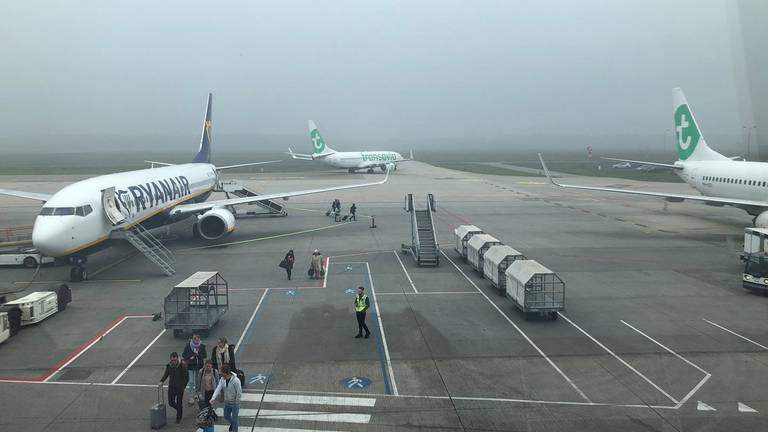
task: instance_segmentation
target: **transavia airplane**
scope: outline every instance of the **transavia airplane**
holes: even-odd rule
[[[553,180],[541,155],[539,157],[544,171],[550,182],[559,187],[660,197],[672,202],[687,200],[698,201],[713,206],[729,205],[743,209],[754,217],[753,222],[756,227],[768,227],[768,163],[733,160],[711,149],[707,144],[681,89],[676,87],[673,91],[673,114],[675,126],[676,147],[679,158],[674,164],[668,164],[620,159],[603,158],[609,160],[642,164],[671,169],[688,184],[703,195],[674,194],[621,189],[560,184]]]
[[[351,174],[358,170],[367,170],[368,173],[373,173],[375,168],[380,168],[382,172],[396,170],[398,163],[408,161],[413,159],[413,151],[408,159],[402,157],[399,153],[391,151],[373,151],[339,152],[334,150],[327,146],[317,127],[311,119],[308,123],[313,153],[311,154],[302,154],[294,153],[289,147],[288,152],[293,159],[306,160],[320,160],[333,167],[347,169]]]
[[[42,208],[35,220],[32,235],[32,244],[42,253],[48,256],[69,259],[76,264],[71,273],[73,281],[86,278],[85,265],[87,256],[125,237],[124,233],[136,227],[148,229],[172,223],[191,216],[196,216],[193,234],[206,240],[217,240],[231,233],[235,227],[235,218],[229,207],[261,201],[378,185],[386,182],[389,174],[381,181],[315,189],[273,193],[210,201],[206,201],[210,194],[219,189],[219,175],[222,170],[270,162],[259,162],[217,167],[211,163],[212,122],[211,111],[212,95],[208,94],[206,109],[199,151],[191,163],[175,165],[161,162],[151,162],[162,167],[123,172],[94,177],[68,185],[53,195],[1,189],[0,193],[44,202]]]

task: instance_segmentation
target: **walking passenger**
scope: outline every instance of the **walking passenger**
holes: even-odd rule
[[[323,257],[321,253],[316,248],[311,257],[311,267],[313,271],[313,276],[315,279],[319,279],[324,276]],[[323,275],[320,274],[323,273]]]
[[[168,390],[168,402],[170,406],[176,410],[176,423],[179,424],[183,416],[183,394],[189,378],[186,366],[180,361],[178,353],[174,352],[170,356],[170,362],[166,365],[164,373],[160,381],[160,386],[162,386],[166,379],[169,379]]]
[[[295,260],[295,256],[293,251],[291,248],[285,256],[283,261],[285,264],[285,268],[287,275],[287,279],[291,281],[291,275]]]
[[[356,205],[353,203],[350,208],[350,221],[355,220],[356,222]]]
[[[210,359],[206,359],[204,367],[199,371],[197,383],[198,383],[197,391],[201,398],[200,400],[208,404],[212,397],[218,382],[219,374],[217,370],[213,367],[213,363]]]
[[[229,421],[230,425],[229,430],[237,432],[239,429],[239,414],[240,402],[242,394],[242,387],[240,382],[235,373],[231,371],[228,365],[222,366],[222,375],[215,390],[210,399],[209,403],[213,404],[219,394],[224,394],[224,418]]]
[[[370,306],[369,298],[364,292],[364,287],[359,286],[357,290],[357,295],[355,298],[354,304],[359,331],[355,338],[363,338],[363,330],[365,330],[365,338],[369,338],[370,332],[365,322],[366,316],[366,312]]]
[[[187,367],[189,376],[190,396],[188,403],[192,405],[196,396],[195,390],[198,388],[197,378],[199,370],[203,368],[207,354],[205,345],[202,343],[199,335],[195,334],[190,341],[185,347],[182,354],[183,359]]]
[[[220,337],[217,342],[217,345],[214,347],[211,360],[214,368],[221,373],[222,367],[227,364],[231,370],[237,370],[235,360],[234,347],[228,343],[227,337]]]

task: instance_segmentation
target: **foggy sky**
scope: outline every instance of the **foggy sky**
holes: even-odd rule
[[[671,126],[671,87],[682,86],[706,135],[739,134],[741,123],[738,114],[725,0],[547,1],[304,1],[248,2],[135,1],[129,2],[27,0],[0,4],[0,76],[3,112],[0,118],[0,143],[10,152],[15,138],[34,136],[162,136],[197,143],[207,91],[214,92],[214,135],[305,136],[307,118],[315,119],[329,142],[451,140],[493,140],[514,135],[567,135],[660,134]]]

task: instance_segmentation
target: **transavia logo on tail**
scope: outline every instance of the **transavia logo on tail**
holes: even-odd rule
[[[675,126],[676,144],[678,155],[681,160],[686,160],[694,151],[700,139],[700,133],[697,128],[691,114],[687,104],[682,104],[676,109],[674,114]]]
[[[323,139],[318,130],[314,129],[310,133],[314,151],[315,153],[319,153],[323,152],[325,148],[325,144]]]

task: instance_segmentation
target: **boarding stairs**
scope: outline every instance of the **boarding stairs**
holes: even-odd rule
[[[416,209],[414,205],[413,193],[406,195],[405,210],[411,214],[411,232],[412,236],[411,245],[402,245],[402,251],[407,254],[409,251],[419,266],[439,266],[439,247],[436,237],[436,232],[432,215],[436,210],[434,198],[433,194],[428,194],[426,209]]]
[[[124,232],[125,239],[127,240],[148,259],[155,264],[168,276],[175,274],[175,270],[172,266],[175,261],[175,258],[172,252],[162,244],[159,240],[140,224],[137,224],[130,229]]]
[[[245,213],[238,213],[234,207],[230,205],[230,210],[236,218],[251,216],[286,216],[287,212],[284,206],[276,201],[272,200],[260,200],[249,203],[249,205],[256,205],[267,211],[265,212],[246,211]],[[224,181],[219,184],[219,191],[225,193],[228,199],[232,195],[239,197],[252,197],[260,194],[234,181]]]

